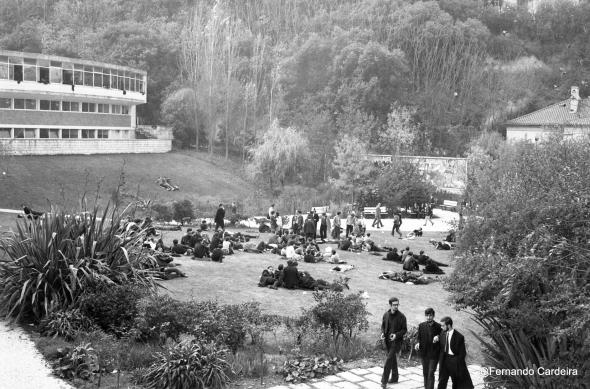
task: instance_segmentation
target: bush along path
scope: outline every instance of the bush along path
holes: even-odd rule
[[[23,330],[17,327],[12,327],[4,321],[0,321],[0,387],[4,388],[19,389],[41,388],[46,389],[73,389],[73,387],[61,380],[53,376],[51,369],[37,350],[33,342]]]
[[[380,366],[364,369],[359,368],[324,377],[320,379],[310,380],[301,383],[276,386],[269,389],[381,389],[381,375],[384,369]],[[407,368],[399,368],[399,382],[396,384],[388,384],[388,388],[393,389],[414,389],[423,388],[424,386],[421,365]],[[484,389],[482,369],[480,365],[469,365],[468,367],[475,389]],[[437,368],[436,377],[438,382],[438,370]]]

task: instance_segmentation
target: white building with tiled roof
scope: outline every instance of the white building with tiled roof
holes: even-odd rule
[[[511,120],[506,123],[506,135],[507,141],[518,141],[522,140],[537,141],[548,136],[557,134],[569,137],[590,135],[590,99],[580,99],[577,87],[572,87],[572,96],[568,99]]]

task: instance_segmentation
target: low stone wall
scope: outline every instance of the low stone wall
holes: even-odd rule
[[[173,141],[165,139],[0,139],[0,155],[54,155],[77,154],[111,154],[134,153],[165,153],[171,151]]]

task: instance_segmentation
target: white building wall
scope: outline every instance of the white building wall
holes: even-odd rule
[[[0,139],[0,155],[54,155],[77,154],[113,154],[136,153],[165,153],[171,151],[172,147],[172,141],[163,139],[34,139]]]
[[[555,131],[550,131],[542,127],[507,127],[506,132],[506,139],[508,142],[527,141],[535,142],[535,139],[540,140],[545,137],[551,134],[555,134]]]

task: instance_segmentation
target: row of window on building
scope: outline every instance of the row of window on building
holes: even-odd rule
[[[110,104],[83,102],[78,102],[55,100],[40,100],[32,99],[8,98],[0,97],[0,109],[29,110],[54,111],[82,112],[91,113],[106,113],[128,115],[129,113],[129,105]]]
[[[33,139],[37,138],[42,139],[106,139],[110,138],[119,139],[127,139],[131,138],[132,131],[124,130],[92,129],[71,129],[49,128],[0,128],[0,139]]]
[[[134,72],[121,70],[96,66],[92,66],[60,61],[53,61],[42,59],[6,56],[0,55],[0,79],[14,80],[18,82],[29,81],[50,84],[80,85],[145,93],[144,75]]]

